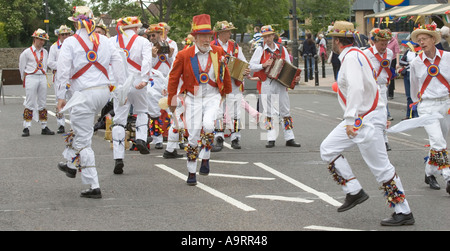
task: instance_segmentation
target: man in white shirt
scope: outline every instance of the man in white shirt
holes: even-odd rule
[[[58,63],[58,59],[60,50],[63,43],[66,38],[73,34],[73,30],[65,25],[61,25],[60,28],[55,30],[55,35],[59,36],[58,37],[58,40],[51,46],[49,52],[48,67],[53,70],[53,78],[55,93],[57,93],[56,78],[56,71]],[[65,132],[65,117],[63,113],[58,113],[60,112],[56,111],[56,116],[57,124],[58,128],[57,133],[60,134]]]
[[[44,46],[45,42],[49,40],[48,34],[43,30],[39,28],[33,34],[33,45],[22,52],[19,59],[19,69],[21,77],[26,93],[26,98],[24,104],[25,107],[23,115],[24,122],[23,123],[23,132],[22,136],[26,137],[30,135],[29,130],[33,116],[33,110],[37,109],[39,118],[41,125],[41,135],[54,135],[54,132],[47,127],[47,120],[48,116],[46,107],[47,89],[47,84],[46,71],[47,67],[48,53]]]
[[[390,81],[394,77],[390,67],[393,56],[393,52],[387,47],[392,35],[390,31],[386,29],[382,29],[376,28],[371,31],[371,39],[374,43],[374,45],[363,51],[370,60],[376,72],[376,81],[380,88],[380,98],[382,98],[387,107],[387,87]],[[385,130],[384,131],[384,139],[387,152],[391,150]],[[387,110],[388,114],[389,112],[388,108]]]
[[[344,204],[338,208],[338,212],[344,212],[365,201],[369,197],[365,192],[353,173],[349,164],[342,154],[343,151],[357,145],[366,163],[374,175],[377,181],[385,191],[386,198],[391,207],[394,207],[395,211],[390,218],[382,220],[380,225],[393,226],[414,224],[414,219],[405,197],[403,188],[400,180],[388,158],[383,138],[383,130],[386,126],[386,110],[384,101],[379,96],[379,88],[374,77],[374,70],[370,61],[361,50],[353,46],[354,40],[353,36],[355,32],[353,23],[342,21],[337,21],[327,34],[333,37],[333,51],[339,55],[341,66],[337,81],[338,85],[338,97],[339,103],[344,111],[344,120],[325,138],[320,147],[321,158],[329,164],[328,168],[334,179],[341,186],[346,195]]]
[[[115,163],[114,174],[122,174],[124,165],[123,161],[125,153],[125,129],[131,104],[133,107],[133,113],[137,114],[136,121],[136,137],[135,144],[141,154],[149,154],[150,152],[147,146],[148,128],[148,114],[147,86],[150,76],[150,72],[152,68],[151,63],[151,45],[149,41],[141,36],[137,35],[137,31],[142,25],[141,21],[136,17],[127,17],[117,20],[117,26],[118,34],[110,39],[119,49],[125,51],[128,68],[128,74],[134,75],[134,79],[127,97],[127,101],[122,106],[118,100],[114,100],[114,124],[112,130],[113,146]],[[120,81],[116,82],[120,85]]]
[[[67,103],[67,107],[71,106],[70,110],[71,132],[65,135],[67,145],[63,155],[67,161],[58,164],[58,168],[71,178],[75,178],[78,169],[81,174],[82,183],[91,185],[89,189],[82,191],[81,197],[102,198],[96,167],[94,150],[91,148],[95,116],[105,105],[110,97],[108,67],[111,65],[115,80],[119,83],[124,83],[126,74],[122,58],[114,45],[105,37],[94,32],[95,26],[93,12],[86,6],[76,6],[73,11],[73,15],[67,19],[74,22],[77,29],[76,34],[66,39],[60,53],[58,60],[56,83],[58,90],[57,94],[58,102],[57,109],[61,111],[66,106],[66,92],[69,90],[73,92],[72,98]]]
[[[275,32],[271,26],[262,26],[261,31],[264,42],[263,46],[257,47],[250,61],[250,70],[254,72],[253,77],[259,77],[262,83],[261,86],[261,103],[263,107],[263,112],[266,117],[267,143],[266,147],[271,148],[275,146],[275,141],[278,135],[278,131],[276,127],[279,125],[278,121],[279,117],[283,117],[284,133],[284,137],[286,142],[286,146],[295,147],[300,147],[300,144],[295,142],[295,137],[292,129],[293,127],[293,121],[290,115],[290,102],[287,87],[281,84],[278,80],[269,78],[265,72],[265,69],[271,65],[273,60],[273,54],[290,63],[291,63],[288,51],[284,46],[279,45],[274,42]],[[295,83],[299,81],[300,77],[296,77]]]
[[[212,152],[216,152],[221,150],[223,146],[225,127],[232,131],[230,137],[231,143],[231,147],[234,149],[241,149],[240,143],[241,133],[240,135],[241,123],[241,101],[243,97],[242,93],[244,87],[243,82],[233,78],[231,78],[232,84],[232,92],[226,96],[226,99],[222,103],[219,110],[216,123],[215,136],[215,141],[216,143],[212,149]],[[240,46],[234,41],[230,39],[232,30],[236,29],[231,22],[223,21],[218,21],[214,27],[214,31],[217,33],[217,38],[211,42],[214,45],[221,46],[228,55],[237,58],[247,64],[247,61]],[[245,76],[251,71],[246,69]],[[224,118],[228,118],[226,122],[223,121]],[[224,111],[227,112],[224,117]]]
[[[411,35],[412,41],[419,44],[423,51],[420,55],[415,58],[410,64],[411,97],[417,106],[419,118],[426,115],[436,114],[440,114],[444,117],[424,127],[429,137],[430,149],[427,162],[425,168],[425,181],[433,189],[440,189],[434,175],[442,175],[447,184],[446,191],[450,194],[450,166],[447,149],[448,143],[447,139],[450,126],[450,117],[449,113],[450,103],[449,95],[450,91],[450,56],[449,52],[437,50],[435,44],[440,43],[440,33],[436,31],[436,25],[425,25],[413,31]]]

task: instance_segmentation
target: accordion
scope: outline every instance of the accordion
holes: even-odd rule
[[[244,79],[244,71],[248,68],[249,64],[235,57],[232,57],[232,56],[228,58],[228,63],[227,63],[230,75],[232,78],[242,82]]]
[[[268,77],[269,78],[277,80],[284,86],[293,90],[296,84],[295,80],[301,73],[301,69],[299,69],[293,65],[286,61],[280,58],[274,58],[272,63],[271,65],[267,67],[265,71]]]

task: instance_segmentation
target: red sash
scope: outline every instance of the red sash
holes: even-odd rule
[[[126,54],[127,60],[128,63],[134,67],[139,71],[141,71],[141,65],[140,65],[134,61],[129,58],[130,52],[130,50],[134,42],[138,36],[137,34],[134,34],[128,43],[126,47],[125,47],[122,35],[121,34],[117,34],[120,48],[122,48]]]
[[[439,63],[440,63],[443,52],[442,50],[438,50],[440,54],[440,57],[436,57],[434,64],[431,64],[427,58],[423,61],[424,63],[427,67],[427,71],[428,75],[426,78],[418,95],[419,100],[420,100],[424,92],[430,83],[433,78],[434,77],[435,77],[445,86],[446,86],[450,93],[450,86],[447,80],[440,74]],[[423,57],[423,53],[419,55],[422,60]]]
[[[39,60],[38,58],[35,51],[31,48],[33,47],[31,45],[30,49],[35,59],[37,65],[35,71],[31,73],[25,73],[25,75],[23,81],[23,87],[25,87],[25,80],[27,75],[31,75],[36,73],[36,72],[40,70],[45,76],[47,74],[43,68],[43,49],[41,49],[40,58]]]
[[[217,83],[212,81],[209,76],[208,74],[212,65],[212,59],[209,53],[208,55],[208,59],[207,64],[204,70],[202,68],[200,64],[200,62],[198,62],[199,72],[200,72],[199,77],[200,84],[205,84],[207,83],[214,87],[218,87]]]
[[[262,82],[266,80],[267,78],[267,74],[265,73],[265,69],[263,69],[259,71],[254,73],[253,76],[255,77],[259,77],[261,81]],[[268,60],[271,58],[272,54],[272,52],[269,52],[268,49],[266,50],[264,50],[260,63],[263,64]],[[277,56],[281,56],[282,59],[285,59],[285,53],[283,47],[280,45],[278,45],[279,51],[278,49],[278,54],[277,52],[273,53],[274,54]]]
[[[161,54],[159,55],[158,56],[158,60],[157,64],[153,67],[155,70],[158,70],[162,63],[166,63],[169,68],[171,67],[168,61],[168,59],[166,55],[165,54]]]
[[[377,88],[377,91],[376,96],[370,109],[365,113],[358,116],[360,117],[355,120],[355,125],[354,125],[356,129],[360,128],[362,124],[362,118],[363,118],[368,114],[374,110],[376,109],[378,102],[379,96],[379,92]],[[345,58],[345,57],[349,52],[354,51],[358,52],[363,55],[366,59],[368,63],[375,75],[374,69],[370,61],[366,55],[360,50],[355,48],[351,48],[344,57],[342,61],[342,64]],[[346,99],[344,95],[342,93],[338,87],[338,93],[340,97],[346,106]]]
[[[79,35],[75,34],[76,35],[73,35],[79,42],[81,46],[82,46],[86,53],[86,57],[88,61],[88,64],[87,64],[71,77],[71,79],[76,79],[83,75],[93,64],[96,67],[109,79],[108,74],[106,68],[97,61],[98,57],[97,53],[98,47],[97,43],[93,43],[94,45],[92,50],[89,49],[89,48],[83,40]],[[99,39],[99,35],[96,33],[93,34],[96,36],[97,40]]]
[[[376,57],[380,64],[380,67],[377,73],[376,77],[378,78],[381,73],[382,70],[384,69],[388,75],[388,79],[387,80],[389,85],[389,82],[392,78],[392,73],[390,69],[390,65],[391,61],[387,59],[387,50],[384,54],[382,59],[379,53],[375,54],[373,50],[373,47],[370,47],[369,49],[375,57]]]

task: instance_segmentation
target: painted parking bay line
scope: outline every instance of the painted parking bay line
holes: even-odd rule
[[[342,205],[343,204],[339,202],[334,199],[328,195],[324,193],[318,191],[308,186],[307,186],[300,182],[266,165],[262,163],[256,162],[258,163],[254,163],[254,164],[271,173],[288,182],[309,193],[311,193],[317,196],[324,201],[334,206],[338,207]]]
[[[196,187],[201,189],[209,193],[214,196],[215,196],[236,207],[245,211],[256,211],[256,209],[249,206],[235,199],[216,190],[210,187],[199,182],[198,181]],[[166,171],[183,180],[187,180],[187,176],[163,164],[156,164],[154,165]]]

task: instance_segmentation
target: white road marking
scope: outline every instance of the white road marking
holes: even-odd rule
[[[197,183],[196,187],[201,189],[209,193],[214,196],[215,196],[236,207],[245,211],[256,211],[256,209],[249,206],[239,201],[212,188],[197,181]],[[154,165],[164,170],[185,181],[186,181],[187,177],[188,176],[184,175],[177,171],[165,165],[161,164],[156,164]]]
[[[310,187],[305,185],[298,181],[262,163],[257,162],[259,163],[254,163],[254,164],[271,173],[288,182],[294,185],[307,192],[314,194],[324,201],[334,206],[338,207],[342,205],[343,204],[339,202],[334,199],[328,195],[324,193],[318,191]]]
[[[310,203],[314,202],[313,200],[309,200],[296,197],[289,197],[270,195],[250,195],[245,197],[250,198],[265,199],[282,201],[297,202],[306,203]]]
[[[248,164],[248,162],[236,161],[230,161],[220,160],[216,160],[210,159],[210,162],[215,163],[233,164],[243,165]],[[186,157],[183,157],[179,158],[175,158],[178,160],[187,160],[187,158]],[[164,157],[162,155],[159,155],[155,157],[160,157],[160,158]]]
[[[364,231],[362,230],[353,229],[341,228],[332,227],[320,226],[313,225],[304,227],[306,229],[318,230],[325,231]]]
[[[255,180],[275,180],[275,178],[262,177],[250,176],[234,175],[228,174],[210,173],[209,176],[225,177],[230,178],[244,179]]]

